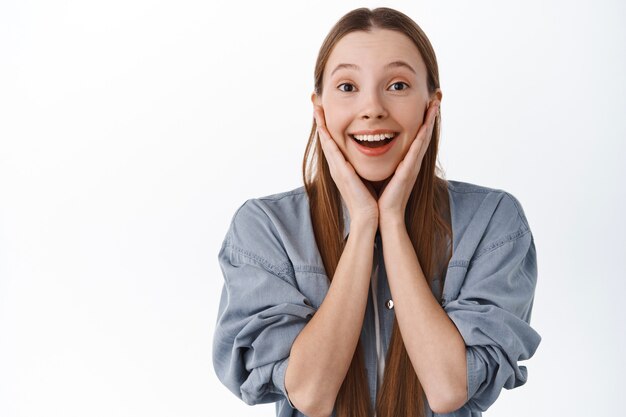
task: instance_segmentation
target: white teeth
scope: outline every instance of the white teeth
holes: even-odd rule
[[[354,138],[360,141],[381,141],[381,140],[393,138],[395,135],[395,133],[383,133],[385,134],[369,135],[353,135]]]

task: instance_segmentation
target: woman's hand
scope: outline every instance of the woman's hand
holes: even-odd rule
[[[357,174],[353,166],[346,160],[341,151],[327,129],[324,114],[322,107],[316,105],[314,108],[314,113],[317,126],[317,133],[325,156],[328,163],[331,175],[340,192],[349,212],[351,225],[356,225],[378,227],[378,205],[374,196],[376,195],[375,191],[369,183],[366,185]]]
[[[405,223],[405,212],[409,197],[420,170],[424,155],[429,145],[436,117],[438,113],[440,102],[435,100],[428,108],[424,123],[423,123],[403,160],[400,162],[391,178],[386,181],[381,190],[381,193],[378,199],[379,221],[381,225],[386,222],[396,222]]]

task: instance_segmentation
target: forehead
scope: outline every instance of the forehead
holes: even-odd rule
[[[401,60],[413,66],[418,73],[426,73],[426,67],[416,46],[408,36],[398,31],[386,29],[374,29],[368,32],[364,31],[357,31],[349,33],[338,41],[331,52],[325,67],[325,72],[330,71],[337,65],[341,63],[355,64],[361,68],[365,66],[369,69],[373,67],[382,67],[389,62]]]

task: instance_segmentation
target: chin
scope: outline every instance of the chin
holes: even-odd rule
[[[387,179],[393,175],[394,170],[379,170],[375,171],[371,170],[361,170],[357,169],[357,173],[361,178],[370,182],[378,182],[383,181]]]

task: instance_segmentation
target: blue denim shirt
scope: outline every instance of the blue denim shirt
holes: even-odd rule
[[[218,257],[224,280],[213,343],[213,364],[218,377],[226,387],[247,404],[276,402],[277,417],[304,417],[289,401],[284,382],[291,347],[296,337],[322,303],[330,284],[315,242],[306,191],[300,187],[291,191],[246,201],[233,216]],[[453,254],[446,271],[442,298],[439,293],[439,277],[432,284],[433,295],[443,299],[441,305],[458,329],[466,344],[467,372],[467,403],[453,413],[433,414],[425,397],[425,416],[478,417],[493,404],[503,388],[512,389],[527,382],[527,368],[517,363],[533,356],[542,337],[529,325],[537,280],[537,266],[534,240],[520,202],[512,195],[504,191],[459,181],[448,180],[453,239]],[[374,406],[377,387],[375,322],[371,288],[361,334],[370,393],[370,403]],[[395,311],[384,306],[391,295],[385,271],[381,241],[377,237],[376,254],[379,267],[377,299],[383,350],[388,351]],[[349,233],[349,214],[344,202],[345,236]]]

